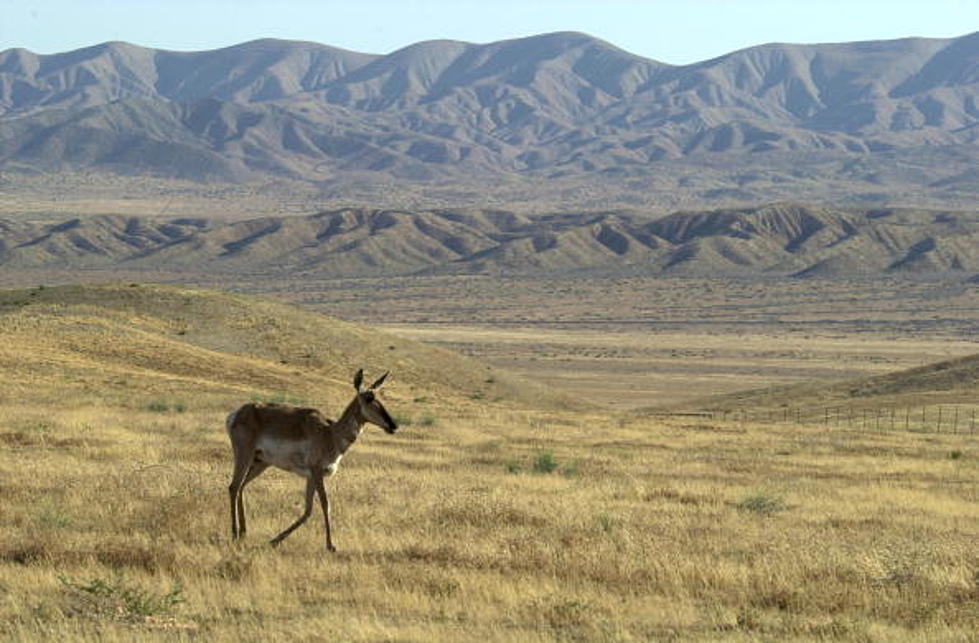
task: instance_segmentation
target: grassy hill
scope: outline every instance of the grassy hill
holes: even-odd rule
[[[334,409],[348,398],[352,373],[363,366],[370,374],[391,370],[388,394],[401,399],[444,397],[451,399],[482,399],[548,406],[570,402],[534,383],[520,381],[464,356],[303,310],[252,297],[179,287],[119,284],[98,286],[66,286],[0,292],[0,367],[5,391],[0,396],[9,400],[46,390],[59,402],[69,396],[82,404],[90,396],[109,402],[132,400],[147,394],[175,397],[206,394],[227,400],[282,395],[319,404],[328,399]]]
[[[810,383],[745,391],[691,402],[685,406],[714,410],[756,409],[760,411],[788,408],[808,409],[807,413],[821,412],[828,407],[846,406],[856,408],[900,408],[942,405],[975,405],[979,395],[979,354],[976,354],[885,374],[833,383]]]

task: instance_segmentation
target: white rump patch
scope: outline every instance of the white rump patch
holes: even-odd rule
[[[226,421],[226,430],[230,433],[232,427],[237,417],[237,415],[241,408],[232,412],[227,416]]]

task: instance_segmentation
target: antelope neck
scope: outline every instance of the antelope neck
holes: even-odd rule
[[[340,455],[344,454],[356,440],[360,433],[365,422],[360,412],[358,401],[356,397],[346,408],[337,422],[331,426],[334,437],[334,443]]]

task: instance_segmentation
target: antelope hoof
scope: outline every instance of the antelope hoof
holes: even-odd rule
[[[328,551],[335,553],[337,550],[337,549],[332,543],[328,543],[327,546]]]

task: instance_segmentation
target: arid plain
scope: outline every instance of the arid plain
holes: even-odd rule
[[[869,430],[823,423],[662,414],[661,409],[698,410],[714,394],[810,382],[814,387],[975,353],[976,291],[962,282],[660,279],[604,275],[544,278],[472,276],[301,281],[195,278],[196,285],[249,293],[247,298],[142,284],[154,274],[23,272],[3,277],[31,288],[5,292],[2,304],[4,390],[0,403],[2,526],[0,630],[8,638],[149,639],[454,640],[477,637],[493,640],[971,640],[979,623],[976,542],[979,437],[963,424],[959,432]],[[223,415],[248,399],[315,405],[336,416],[350,394],[349,375],[359,366],[394,370],[384,401],[403,426],[395,437],[370,427],[329,484],[339,554],[325,552],[320,519],[312,520],[277,550],[264,543],[301,511],[301,480],[283,472],[268,473],[247,489],[250,535],[241,546],[229,543],[226,487],[231,466]],[[943,401],[966,416],[975,406],[975,379]],[[103,281],[112,276],[118,286],[54,287],[59,281]],[[381,329],[381,333],[335,321],[336,317]]]

